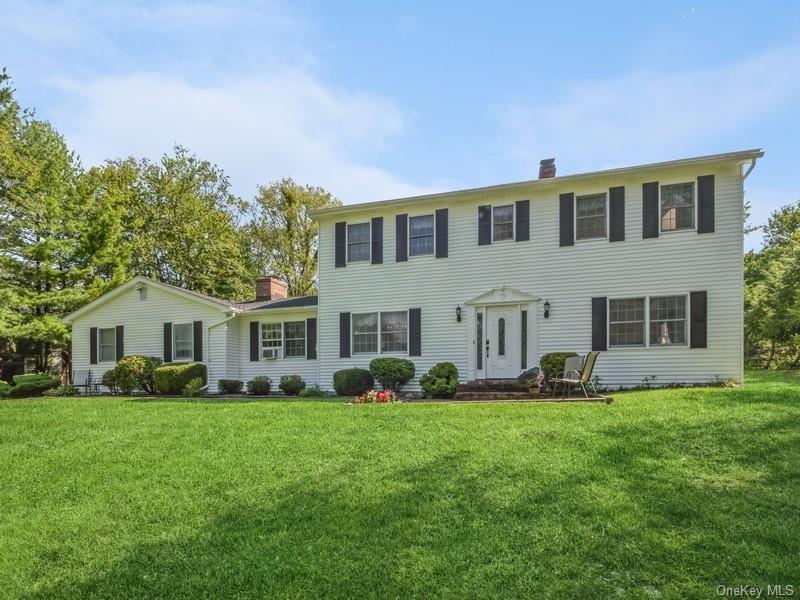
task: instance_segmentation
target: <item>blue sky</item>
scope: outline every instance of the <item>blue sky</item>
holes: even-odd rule
[[[0,64],[9,67],[20,101],[54,123],[87,165],[129,155],[156,158],[179,142],[226,169],[238,194],[251,198],[258,185],[285,176],[327,188],[346,203],[535,178],[540,158],[555,156],[561,174],[763,146],[767,154],[747,181],[747,197],[753,205],[753,221],[760,224],[777,206],[800,199],[800,2],[620,2],[604,7],[601,3],[295,2],[49,2],[0,0]],[[759,244],[757,233],[746,240],[749,248]]]

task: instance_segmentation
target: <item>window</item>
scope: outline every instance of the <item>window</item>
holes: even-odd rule
[[[527,323],[528,317],[528,310],[521,310],[521,369],[523,370],[527,369],[527,331],[528,327]]]
[[[273,358],[273,353],[267,349],[282,348],[282,330],[281,323],[261,323],[261,330],[262,352],[262,358]]]
[[[113,328],[103,328],[98,330],[98,352],[99,362],[116,362],[116,330]]]
[[[353,353],[378,353],[378,313],[369,313],[365,314],[354,314],[352,317],[352,327],[353,349]]]
[[[306,325],[305,321],[300,321],[296,322],[284,322],[284,329],[285,345],[284,354],[285,357],[305,357],[306,353]]]
[[[679,296],[657,297],[650,298],[650,323],[649,328],[651,345],[686,344],[686,296]]]
[[[476,368],[480,371],[483,367],[483,312],[476,312]]]
[[[408,350],[408,315],[406,311],[399,311],[397,312],[385,312],[381,313],[381,353],[406,353]]]
[[[498,318],[498,356],[505,356],[505,318]]]
[[[359,224],[347,224],[347,231],[348,257],[348,262],[366,261],[370,261],[370,223],[363,223]]]
[[[177,324],[173,325],[173,360],[192,360],[193,356],[193,327],[192,323],[187,323],[183,324]]]
[[[694,183],[688,183],[674,184],[661,186],[661,231],[671,231],[683,229],[692,229],[694,225]]]
[[[595,194],[576,197],[576,240],[602,238],[606,237],[606,194]]]
[[[612,299],[609,303],[609,346],[643,346],[645,342],[644,331],[645,312],[644,308],[645,298],[634,298],[630,299]]]
[[[425,255],[434,253],[434,219],[433,215],[409,217],[409,252],[410,256]]]
[[[504,206],[497,206],[493,208],[493,241],[510,240],[514,238],[513,224],[514,214],[514,205],[508,205]]]

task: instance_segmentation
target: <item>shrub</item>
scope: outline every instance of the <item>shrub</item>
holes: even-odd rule
[[[43,381],[50,381],[54,378],[51,376],[46,374],[34,373],[29,373],[25,374],[14,375],[12,378],[13,384],[16,385],[32,383],[40,383]]]
[[[428,398],[454,398],[458,384],[458,371],[454,364],[447,362],[435,364],[420,380],[420,385]]]
[[[227,379],[223,379],[218,381],[219,392],[226,394],[240,394],[242,391],[244,385],[242,381],[238,380]]]
[[[324,391],[318,386],[311,386],[305,388],[299,392],[299,396],[304,398],[313,397],[324,397],[329,395],[329,393]]]
[[[56,397],[60,397],[75,396],[79,395],[79,390],[76,386],[68,385],[66,386],[62,386],[50,389],[44,392],[44,396]]]
[[[60,382],[58,378],[45,375],[41,375],[34,377],[20,376],[14,376],[15,385],[9,389],[8,396],[14,398],[19,398],[41,396],[45,391],[59,386]],[[22,382],[17,381],[19,377]]]
[[[407,359],[391,357],[381,357],[373,359],[370,363],[370,372],[375,379],[379,381],[384,389],[399,392],[403,385],[413,378],[415,371],[415,366],[413,362]]]
[[[294,396],[299,394],[306,386],[306,385],[302,378],[298,375],[286,375],[281,377],[279,387],[286,395]]]
[[[540,361],[540,365],[544,375],[543,381],[549,386],[550,385],[549,380],[558,373],[563,371],[566,359],[570,357],[578,356],[578,354],[573,352],[555,352],[542,355]]]
[[[360,395],[364,393],[374,385],[374,378],[370,372],[364,369],[354,368],[340,370],[334,373],[333,382],[333,386],[337,394],[341,396],[353,396]]]
[[[101,385],[109,389],[111,394],[117,394],[117,385],[115,373],[113,369],[112,369],[105,372],[101,377],[100,381]]]
[[[10,390],[12,386],[8,383],[4,381],[0,380],[0,398],[5,397],[7,397]]]
[[[271,387],[271,379],[267,376],[257,376],[247,382],[247,390],[250,395],[265,395],[269,394]]]
[[[204,378],[200,377],[194,377],[187,383],[182,392],[184,396],[189,397],[195,397],[200,396],[204,394],[204,390],[202,389],[205,385]]]
[[[157,391],[161,394],[170,395],[177,395],[181,394],[192,379],[201,378],[205,385],[206,379],[206,366],[200,363],[176,363],[159,366],[155,370],[155,382]]]
[[[155,381],[155,370],[160,366],[162,362],[160,358],[134,355],[123,357],[113,368],[116,387],[120,389],[123,393],[128,394],[135,390],[139,389],[149,394],[153,394],[156,390]]]
[[[372,389],[367,391],[364,394],[354,397],[354,404],[373,403],[388,403],[397,401],[397,395],[394,391],[388,390],[377,391]]]

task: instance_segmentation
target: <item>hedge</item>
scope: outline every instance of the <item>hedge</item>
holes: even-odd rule
[[[218,381],[218,386],[220,393],[229,394],[241,394],[244,384],[241,380],[226,379],[222,379]]]
[[[435,365],[424,375],[420,379],[420,385],[425,393],[427,398],[440,398],[445,399],[454,398],[458,387],[458,372],[456,367],[453,363],[443,362]]]
[[[193,378],[201,378],[204,384],[207,382],[206,365],[199,363],[174,363],[164,365],[155,369],[155,383],[158,393],[166,395],[181,395],[186,387]]]
[[[338,396],[354,396],[363,394],[374,385],[374,380],[372,375],[368,370],[357,368],[339,370],[335,372],[333,378],[333,386]]]
[[[384,389],[399,392],[403,385],[413,378],[415,371],[415,366],[413,362],[407,359],[391,357],[380,357],[373,359],[370,363],[370,372],[374,378],[379,381]]]
[[[58,387],[60,384],[59,378],[47,375],[35,374],[27,374],[23,375],[17,375],[13,377],[14,385],[8,389],[7,393],[8,397],[16,398],[33,397],[40,396],[46,391]]]
[[[286,395],[295,396],[299,394],[306,386],[306,384],[300,375],[286,375],[281,377],[279,387]]]

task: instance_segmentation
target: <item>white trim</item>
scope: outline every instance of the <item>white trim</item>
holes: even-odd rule
[[[259,362],[265,360],[273,360],[264,357],[264,341],[275,341],[274,339],[270,340],[266,340],[264,336],[264,330],[266,325],[277,325],[280,332],[280,344],[277,346],[269,346],[266,348],[277,348],[278,352],[278,358],[284,358],[284,330],[283,321],[256,321],[259,325]]]
[[[116,350],[117,346],[116,330],[116,326],[112,326],[108,327],[97,327],[97,364],[113,364],[117,362]],[[110,361],[102,360],[101,354],[102,356],[101,348],[103,344],[101,342],[101,332],[105,330],[112,330],[114,334],[113,350],[114,358]]]
[[[677,292],[675,293],[640,294],[631,294],[619,296],[608,296],[606,304],[606,345],[607,351],[633,349],[666,348],[691,348],[691,301],[690,292]],[[650,344],[650,298],[678,297],[682,295],[685,299],[685,326],[686,339],[685,343],[655,344]],[[644,344],[613,345],[610,342],[610,304],[612,300],[633,300],[640,299],[644,300],[644,319],[643,324],[644,332]]]
[[[502,204],[490,204],[490,211],[491,217],[490,221],[491,227],[491,244],[515,241],[516,211],[516,202],[511,201],[510,205],[506,203]],[[512,237],[500,240],[495,240],[494,230],[495,222],[494,214],[496,208],[505,208],[510,206],[512,218],[511,225],[511,236]]]
[[[575,243],[582,242],[588,242],[600,240],[609,240],[609,195],[607,191],[605,192],[588,193],[577,195],[579,194],[574,194],[573,205],[573,235]],[[605,235],[579,239],[577,236],[577,221],[578,217],[577,212],[577,204],[579,199],[598,196],[602,195],[604,199],[604,234]]]
[[[406,240],[408,252],[407,251],[408,259],[431,256],[435,257],[436,253],[436,219],[435,212],[422,212],[418,214],[408,214],[407,216],[408,222]],[[433,242],[433,249],[431,253],[413,254],[411,252],[411,218],[431,217],[433,221],[433,231],[431,235]]]
[[[194,323],[190,321],[191,322],[174,322],[171,324],[172,344],[172,362],[194,361]],[[185,326],[188,325],[191,333],[191,341],[190,356],[188,359],[183,357],[177,357],[176,350],[176,331],[178,326]]]
[[[690,182],[684,180],[678,181],[658,182],[658,230],[659,236],[663,234],[669,234],[683,232],[697,231],[698,206],[697,197],[697,180],[696,178]],[[692,227],[686,227],[667,230],[662,230],[662,195],[661,191],[664,186],[679,185],[684,185],[687,184],[692,184],[693,208],[693,218]]]
[[[409,309],[399,309],[395,310],[369,311],[350,314],[350,347],[352,356],[383,356],[409,356],[410,340],[410,328],[409,330],[410,320]],[[381,318],[384,313],[406,313],[407,332],[406,345],[406,351],[402,351],[382,352],[382,335]],[[355,351],[354,338],[354,316],[372,315],[370,314],[377,314],[377,352],[359,352]]]
[[[499,288],[494,288],[466,301],[465,304],[470,305],[489,305],[512,304],[521,304],[526,303],[537,302],[541,299],[525,292],[520,291],[510,287],[503,286]]]
[[[307,329],[306,319],[300,320],[292,320],[282,321],[282,347],[281,358],[291,358],[295,359],[300,358],[306,358],[308,350]],[[286,328],[286,323],[302,323],[303,339],[304,342],[303,347],[303,353],[300,355],[292,355],[290,356],[286,354],[287,341]],[[293,340],[297,340],[301,338],[290,338]]]

